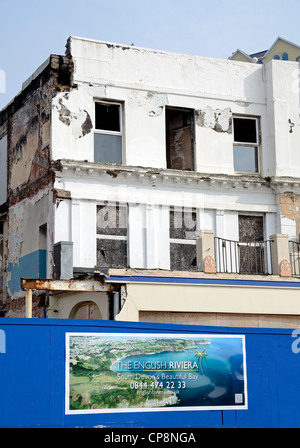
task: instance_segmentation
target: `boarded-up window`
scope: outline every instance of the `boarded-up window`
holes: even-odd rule
[[[170,264],[171,270],[182,271],[193,271],[197,270],[196,249],[196,209],[187,209],[183,210],[174,208],[175,209],[170,210]]]
[[[116,204],[97,205],[97,266],[104,268],[123,268],[127,267],[127,206],[116,203]]]
[[[84,302],[80,304],[79,305],[76,309],[72,316],[73,319],[82,319],[101,320],[102,318],[101,313],[98,306],[93,302],[89,301],[91,302]]]
[[[191,171],[194,170],[194,111],[192,110],[170,108],[166,108],[166,142],[167,164],[167,169],[187,170]]]

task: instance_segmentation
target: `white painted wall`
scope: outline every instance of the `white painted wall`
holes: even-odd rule
[[[71,38],[71,51],[75,63],[74,82],[78,87],[69,93],[60,93],[53,100],[52,115],[53,119],[52,132],[52,158],[57,159],[65,158],[93,161],[93,132],[81,137],[80,126],[88,114],[94,125],[94,102],[103,100],[122,102],[124,106],[123,113],[124,124],[123,147],[123,162],[128,165],[159,168],[166,168],[165,129],[165,106],[182,107],[198,110],[216,110],[230,117],[234,114],[249,114],[263,117],[264,125],[266,110],[264,72],[264,67],[253,64],[246,64],[230,61],[149,50],[129,47],[125,49],[119,46],[83,39]],[[199,126],[196,119],[195,140],[195,150],[196,170],[205,173],[233,174],[233,134],[216,132],[208,122],[205,127]]]
[[[70,47],[75,63],[74,82],[78,87],[67,94],[63,92],[54,97],[52,111],[52,159],[69,159],[93,161],[93,131],[83,136],[80,127],[88,115],[94,125],[94,102],[103,100],[123,102],[124,133],[123,138],[123,163],[127,165],[160,168],[166,168],[165,133],[165,106],[184,107],[200,111],[219,111],[223,114],[256,116],[260,118],[261,135],[260,164],[262,176],[291,176],[300,177],[300,153],[298,149],[300,134],[299,104],[300,71],[296,62],[271,61],[264,66],[238,62],[128,47],[72,37]],[[233,161],[233,133],[215,132],[209,118],[203,127],[196,120],[195,137],[195,151],[196,168],[197,172],[234,174]],[[293,132],[289,132],[289,120],[294,123]]]
[[[63,200],[59,199],[56,203],[55,214],[55,219],[54,240],[54,244],[63,241],[72,242],[71,235],[72,230],[71,223],[71,200],[67,199]]]
[[[73,266],[78,267],[94,268],[96,265],[96,203],[93,201],[81,201],[74,199],[76,200],[72,200],[71,211],[71,240],[73,243]]]
[[[196,203],[209,204],[209,207],[196,207],[198,211],[198,230],[203,229],[214,230],[216,236],[239,241],[238,222],[238,212],[252,212],[265,214],[265,238],[276,233],[276,208],[272,201],[272,193],[259,196],[253,192],[238,196],[236,192],[233,197],[228,196],[226,201],[218,196],[217,191],[207,196],[201,192],[201,201],[196,199],[198,191],[191,188],[181,195],[180,188],[171,186],[163,192],[159,189],[150,189],[149,186],[132,185],[128,188],[116,183],[103,183],[97,190],[96,180],[81,177],[81,182],[77,182],[77,176],[65,180],[65,186],[71,193],[73,199],[60,201],[55,208],[55,243],[61,240],[73,241],[74,267],[96,267],[96,215],[97,203],[102,203],[106,200],[128,204],[128,265],[132,268],[149,269],[153,268],[170,269],[169,224],[169,211],[171,206],[194,208]],[[233,202],[238,198],[240,202],[238,206]]]
[[[300,177],[300,156],[299,152],[300,130],[300,118],[299,114],[300,108],[300,73],[299,64],[294,62],[281,63],[279,61],[274,60],[265,65],[266,79],[266,85],[268,112],[269,134],[270,138],[269,142],[273,147],[273,153],[276,176],[287,176]],[[291,133],[289,119],[293,125]]]
[[[166,169],[166,153],[165,106],[195,109],[195,170],[207,177],[220,174],[234,175],[233,158],[233,135],[228,125],[233,115],[248,115],[260,118],[260,176],[300,176],[300,152],[298,146],[300,139],[299,102],[299,72],[297,63],[272,61],[265,66],[129,47],[71,37],[70,48],[75,63],[74,80],[77,88],[68,93],[60,93],[53,99],[51,151],[53,159],[67,159],[93,162],[93,129],[83,136],[81,126],[88,116],[95,124],[95,101],[115,101],[123,105],[123,165],[156,169]],[[63,171],[55,186],[71,192],[72,201],[62,201],[56,209],[55,240],[67,239],[74,242],[74,265],[93,267],[96,263],[96,203],[108,200],[129,204],[129,221],[128,246],[130,267],[169,269],[169,206],[195,207],[198,211],[198,229],[213,229],[217,236],[238,241],[238,213],[264,213],[266,238],[277,232],[294,234],[296,224],[281,220],[275,191],[262,187],[252,188],[222,184],[195,183],[154,180],[139,175],[111,177],[83,170],[79,163],[76,172]],[[215,113],[220,113],[223,125],[222,133],[214,129]],[[196,118],[200,112],[205,112],[204,124]],[[295,124],[290,134],[289,118]]]

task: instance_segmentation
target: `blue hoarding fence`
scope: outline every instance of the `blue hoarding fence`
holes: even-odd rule
[[[49,319],[20,319],[0,318],[0,427],[43,428],[193,428],[300,427],[300,330],[280,329],[238,328],[105,321]]]

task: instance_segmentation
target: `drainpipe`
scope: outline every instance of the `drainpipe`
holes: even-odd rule
[[[29,288],[26,292],[26,318],[32,318],[32,290],[30,289]]]
[[[120,310],[120,293],[118,292],[114,292],[113,295],[113,319],[115,320],[116,315],[119,314]]]

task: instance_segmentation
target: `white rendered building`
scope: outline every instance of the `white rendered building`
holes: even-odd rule
[[[52,55],[23,85],[21,93],[0,113],[0,211],[2,238],[2,312],[8,316],[22,316],[25,312],[25,289],[44,290],[33,295],[33,315],[63,318],[80,317],[221,325],[277,326],[296,326],[299,320],[297,269],[287,274],[281,270],[282,260],[289,264],[288,240],[297,240],[299,232],[300,182],[300,122],[299,67],[297,62],[273,60],[264,65],[178,54],[70,37],[65,57]],[[73,280],[73,286],[54,283],[22,285],[21,279]],[[209,255],[210,269],[206,269],[204,261]]]

